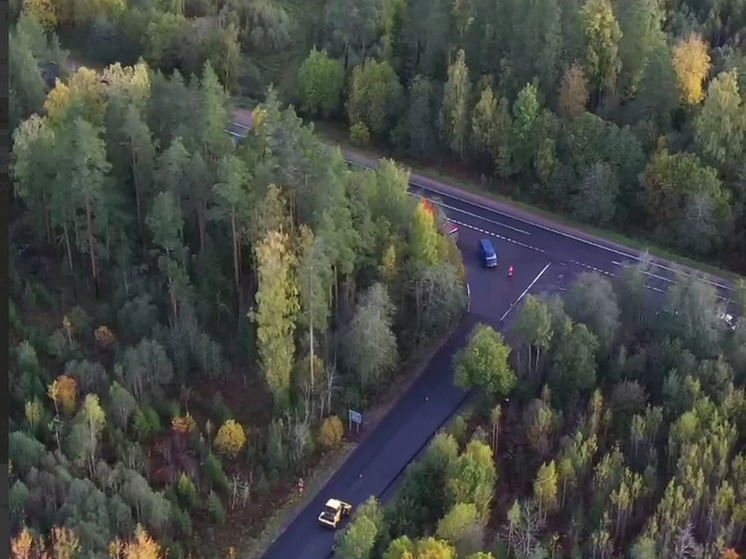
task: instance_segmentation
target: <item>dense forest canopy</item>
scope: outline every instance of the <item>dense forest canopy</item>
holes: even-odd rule
[[[198,73],[208,60],[221,81],[234,93],[261,96],[269,83],[277,83],[284,98],[302,109],[304,115],[347,121],[352,141],[390,147],[394,154],[434,161],[448,155],[456,164],[486,177],[494,190],[565,213],[588,224],[617,229],[693,257],[716,261],[742,273],[746,268],[746,8],[745,0],[659,0],[543,0],[533,3],[511,0],[261,0],[225,3],[197,0],[170,2],[77,0],[73,3],[27,0],[26,7],[47,30],[55,29],[80,51],[104,64],[134,64],[139,57],[165,72]],[[20,67],[11,76],[16,104],[25,111],[40,106],[41,95]],[[31,45],[15,47],[27,65],[42,54]]]
[[[471,406],[434,438],[422,459],[410,466],[398,496],[386,507],[371,497],[337,538],[336,559],[544,559],[551,557],[610,559],[736,559],[746,548],[746,328],[726,329],[713,313],[717,297],[712,287],[695,278],[684,279],[668,293],[661,313],[651,307],[642,264],[612,282],[596,273],[581,274],[562,297],[529,294],[509,335],[512,351],[500,334],[484,324],[476,325],[465,348],[454,359],[455,383],[476,390]]]
[[[452,328],[466,307],[463,264],[455,244],[441,233],[443,216],[407,195],[408,171],[387,160],[375,171],[351,171],[338,150],[324,146],[296,114],[346,124],[351,141],[426,162],[447,159],[499,192],[741,271],[746,270],[746,0],[538,0],[257,0],[218,2],[207,0],[13,0],[9,60],[12,167],[10,270],[10,516],[12,557],[149,557],[226,556],[240,527],[254,535],[299,475],[343,442],[342,409],[370,405],[409,358]],[[656,315],[639,267],[610,282],[584,274],[563,297],[526,297],[515,330],[503,336],[481,325],[454,362],[456,384],[477,390],[476,406],[436,439],[391,506],[368,502],[338,538],[340,559],[592,557],[736,559],[745,546],[746,326],[724,331],[714,291],[694,278],[682,277]],[[253,131],[236,146],[224,131],[231,114],[229,95],[259,98]]]
[[[48,534],[56,558],[63,540],[80,549],[76,557],[99,557],[120,537],[123,557],[134,557],[157,539],[172,557],[203,556],[216,532],[196,528],[246,522],[260,527],[272,505],[286,497],[289,484],[343,440],[340,410],[368,406],[397,375],[403,362],[447,332],[465,309],[464,268],[453,240],[442,232],[442,215],[407,194],[408,172],[387,160],[375,171],[351,171],[338,150],[321,144],[290,108],[282,108],[274,93],[255,112],[255,130],[237,146],[225,132],[229,117],[228,97],[209,61],[199,76],[165,75],[141,62],[133,66],[111,65],[99,73],[82,66],[46,93],[37,61],[52,57],[65,62],[56,38],[26,13],[12,30],[14,45],[29,49],[23,76],[41,95],[27,98],[13,137],[10,284],[10,454],[11,460],[10,519],[19,558]],[[221,538],[209,553],[223,552],[232,539]]]

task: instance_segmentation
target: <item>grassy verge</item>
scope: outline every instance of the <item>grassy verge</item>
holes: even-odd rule
[[[477,179],[466,176],[457,176],[452,173],[444,172],[441,166],[426,167],[423,163],[406,158],[397,157],[397,160],[411,168],[412,173],[443,182],[475,195],[490,199],[529,213],[536,215],[587,234],[597,236],[641,252],[647,252],[653,256],[732,281],[742,277],[713,263],[697,261],[654,245],[647,241],[625,235],[616,231],[598,228],[578,222],[564,214],[555,213],[543,208],[518,201],[490,190]],[[352,144],[345,131],[338,126],[325,122],[315,122],[314,126],[317,133],[323,140],[340,145],[345,150],[352,151],[373,159],[387,155],[372,148],[362,148]]]
[[[239,553],[241,558],[250,559],[259,559],[284,530],[287,524],[291,521],[294,514],[306,506],[324,486],[350,455],[355,448],[355,444],[347,442],[342,447],[325,455],[313,470],[310,476],[304,479],[306,489],[303,495],[294,494],[290,496],[274,515],[268,519],[261,533],[247,544]]]
[[[339,449],[324,456],[305,480],[306,490],[302,496],[295,493],[289,497],[273,516],[268,519],[261,533],[241,549],[239,556],[243,559],[259,559],[282,533],[295,515],[309,503],[344,464],[358,445],[363,443],[367,435],[373,432],[388,413],[407,392],[411,386],[420,376],[436,353],[458,329],[462,323],[460,319],[453,328],[427,346],[415,351],[400,367],[400,375],[390,383],[388,388],[378,400],[378,404],[364,414],[366,418],[364,432],[356,442],[347,442]]]

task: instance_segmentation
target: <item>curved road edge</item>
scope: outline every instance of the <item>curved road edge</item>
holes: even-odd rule
[[[325,492],[338,475],[356,456],[361,448],[371,436],[380,428],[382,424],[412,391],[430,367],[431,363],[444,347],[451,343],[457,337],[468,320],[471,298],[471,293],[468,281],[464,280],[465,288],[467,297],[466,306],[459,319],[453,326],[450,332],[446,335],[435,345],[431,347],[412,365],[416,369],[402,385],[401,390],[397,395],[383,405],[381,415],[372,422],[367,424],[365,430],[356,442],[354,446],[324,479],[318,485],[315,491],[311,493],[301,502],[295,505],[293,510],[282,523],[275,538],[263,549],[258,550],[251,556],[258,557],[267,557],[275,543],[289,527],[299,520],[300,516],[310,508],[318,497]],[[409,460],[386,487],[382,494],[395,484],[412,460]],[[462,406],[464,400],[468,398],[471,393],[467,393],[465,397],[442,423],[438,430],[454,416]],[[425,448],[434,435],[432,433],[417,451],[417,456]]]
[[[410,184],[415,187],[432,192],[437,195],[451,198],[494,213],[508,217],[517,221],[592,247],[609,252],[623,258],[640,262],[645,258],[645,253],[609,239],[560,223],[540,214],[519,208],[511,204],[484,197],[438,180],[420,175],[412,171],[410,177]],[[701,276],[707,282],[718,288],[728,291],[734,291],[730,281],[720,276],[708,273],[684,264],[648,255],[647,259],[658,267],[672,271],[680,268],[685,274]],[[350,163],[364,167],[373,168],[377,167],[377,161],[350,148],[340,149],[345,159]]]
[[[415,173],[411,169],[410,185],[425,190],[429,190],[437,195],[452,198],[538,228],[550,233],[638,262],[646,258],[656,266],[669,271],[679,270],[688,275],[700,276],[708,283],[729,293],[734,291],[734,287],[727,278],[702,271],[685,264],[649,255],[618,242],[610,240],[602,236],[560,223],[539,213],[520,208],[510,203],[502,202],[472,193],[453,185]],[[377,168],[378,160],[350,148],[339,146],[320,139],[324,143],[338,149],[348,163],[369,168]],[[246,135],[253,125],[253,115],[251,110],[236,108],[232,114],[234,121],[230,124],[237,126],[236,130],[227,132],[238,138]]]

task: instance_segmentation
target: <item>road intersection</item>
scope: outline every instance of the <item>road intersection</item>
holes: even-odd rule
[[[554,292],[564,290],[573,276],[583,271],[594,271],[609,277],[617,276],[624,268],[645,258],[649,263],[647,287],[653,291],[663,294],[676,280],[677,273],[696,273],[659,259],[651,259],[631,249],[572,229],[502,203],[484,199],[439,181],[412,174],[409,193],[429,198],[441,206],[450,220],[460,226],[458,243],[463,253],[470,291],[470,310],[456,331],[432,359],[421,376],[394,406],[376,429],[368,434],[341,468],[309,503],[289,523],[282,534],[263,555],[264,559],[327,559],[332,555],[335,533],[317,523],[316,517],[328,498],[338,498],[357,506],[372,495],[385,498],[391,496],[394,484],[406,467],[422,450],[431,438],[459,409],[467,395],[453,385],[451,366],[453,356],[463,345],[476,322],[485,322],[501,330],[515,319],[521,301],[528,292]],[[480,263],[477,248],[479,239],[491,237],[498,254],[498,269],[485,269]],[[236,121],[226,131],[236,138],[246,135],[252,122],[246,111],[236,111]],[[716,288],[722,301],[729,302],[734,295],[732,286],[725,279],[705,275],[704,279]],[[354,166],[374,168],[378,162],[349,151],[344,153],[345,159]],[[516,274],[508,278],[506,269],[512,263]]]

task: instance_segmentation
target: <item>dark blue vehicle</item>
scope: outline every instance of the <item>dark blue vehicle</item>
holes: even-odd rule
[[[497,254],[493,246],[491,241],[488,239],[482,239],[479,243],[480,256],[481,256],[484,266],[488,268],[492,268],[497,266]]]

